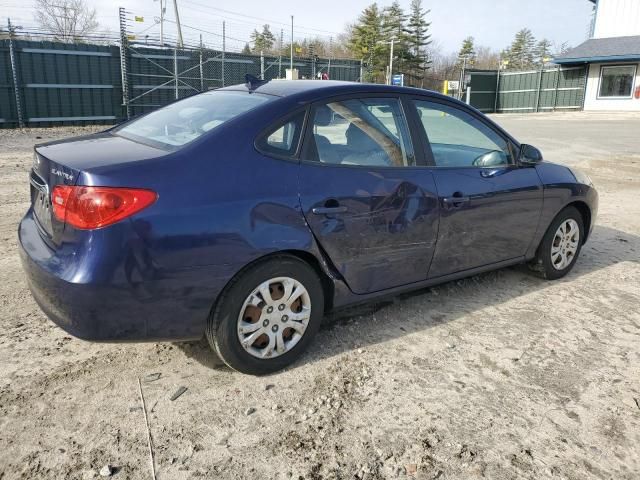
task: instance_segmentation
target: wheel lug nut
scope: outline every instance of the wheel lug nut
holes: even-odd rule
[[[272,328],[272,330],[274,333],[278,331],[278,325],[273,325]]]
[[[287,315],[283,315],[281,319],[281,321],[286,323],[288,321],[288,317]]]
[[[267,309],[267,313],[272,313],[273,311],[273,307],[271,306],[270,305]]]
[[[263,322],[263,327],[267,327],[269,324],[269,320],[267,319],[266,318]]]
[[[285,309],[285,305],[284,304],[280,304],[278,307],[279,310],[281,311]]]

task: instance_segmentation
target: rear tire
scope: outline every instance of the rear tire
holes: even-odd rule
[[[319,329],[324,313],[324,294],[321,282],[316,272],[308,264],[294,256],[279,255],[250,266],[230,282],[221,295],[208,322],[206,333],[207,340],[221,360],[234,370],[251,375],[264,375],[282,369],[295,361],[306,349]]]
[[[537,272],[544,278],[551,280],[562,278],[573,269],[581,250],[584,237],[584,228],[582,216],[575,207],[567,207],[559,213],[549,227],[539,247],[535,258],[529,266],[533,271]]]

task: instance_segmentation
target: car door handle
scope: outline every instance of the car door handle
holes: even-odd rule
[[[454,195],[450,197],[444,197],[443,202],[444,206],[448,208],[460,208],[461,206],[470,202],[470,198],[468,196]]]
[[[343,213],[347,212],[347,207],[345,206],[338,206],[334,207],[317,207],[312,209],[312,213],[318,215],[336,214]]]

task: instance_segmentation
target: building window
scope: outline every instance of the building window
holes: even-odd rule
[[[601,68],[601,74],[599,94],[598,98],[631,98],[636,72],[636,65],[630,65],[628,66],[613,66]]]

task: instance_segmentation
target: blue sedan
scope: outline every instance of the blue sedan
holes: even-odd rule
[[[477,110],[448,97],[418,89],[328,81],[260,81],[249,79],[247,84],[228,87],[190,97],[104,132],[36,146],[30,175],[31,205],[19,228],[22,261],[33,296],[50,319],[74,336],[93,341],[170,341],[206,338],[219,357],[233,369],[250,374],[267,374],[289,365],[307,349],[327,311],[520,263],[551,280],[565,276],[573,267],[595,223],[599,198],[589,177],[571,168],[543,161],[539,149],[519,142]]]

